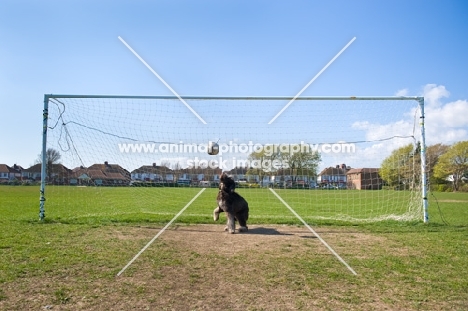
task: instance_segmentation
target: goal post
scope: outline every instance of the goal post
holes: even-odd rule
[[[424,97],[340,97],[299,97],[272,122],[268,123],[292,97],[218,96],[181,96],[190,106],[189,110],[176,96],[63,95],[46,94],[44,98],[39,218],[44,221],[47,191],[54,188],[61,200],[67,200],[65,196],[75,199],[76,204],[93,205],[90,192],[78,197],[77,188],[95,188],[96,200],[108,200],[102,205],[112,205],[112,215],[139,213],[151,215],[163,215],[171,205],[170,200],[174,200],[188,188],[212,187],[215,192],[219,174],[224,171],[232,175],[236,181],[239,192],[248,197],[250,205],[262,207],[251,213],[253,221],[283,221],[289,216],[281,214],[281,206],[267,188],[271,188],[308,221],[321,220],[354,222],[392,220],[401,221],[428,220],[427,185],[425,153]],[[61,160],[53,162],[46,157],[49,149],[58,151]],[[208,146],[217,143],[220,152],[215,155],[208,155]],[[53,206],[66,206],[73,208],[72,203],[47,202]],[[191,217],[207,213],[199,208]],[[119,188],[111,194],[107,189],[112,188]],[[124,195],[129,202],[118,198]]]

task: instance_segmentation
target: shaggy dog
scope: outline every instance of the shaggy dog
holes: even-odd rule
[[[221,212],[225,212],[227,216],[227,225],[225,230],[232,234],[235,233],[235,221],[239,221],[239,232],[248,231],[247,222],[249,214],[249,209],[247,201],[235,191],[235,181],[224,173],[220,177],[219,191],[217,197],[218,207],[214,210],[213,215],[214,220],[217,221]]]

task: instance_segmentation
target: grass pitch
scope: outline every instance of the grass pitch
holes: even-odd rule
[[[118,187],[87,187],[51,186],[46,188],[46,221],[57,221],[64,223],[142,222],[143,221],[167,223],[188,202],[199,192],[200,188]],[[400,216],[408,212],[408,202],[412,201],[414,211],[412,217],[422,218],[420,207],[420,195],[407,191],[377,191],[286,189],[274,189],[304,219],[313,223],[335,224],[346,221],[349,217],[363,221],[389,214]],[[237,190],[248,200],[251,211],[249,223],[275,224],[301,224],[267,188],[245,188]],[[18,204],[21,208],[10,210],[8,214],[12,219],[35,220],[38,213],[38,196],[36,187],[6,187],[4,197]],[[211,214],[216,205],[217,189],[208,188],[177,221],[184,223],[211,223]]]
[[[337,202],[347,200],[351,211],[365,216],[358,206],[373,207],[363,198],[353,197],[352,192],[306,190],[278,193],[359,273],[355,277],[329,253],[269,191],[238,189],[249,202],[252,214],[249,233],[230,235],[223,232],[224,224],[213,225],[211,217],[216,193],[214,189],[207,189],[167,231],[146,250],[122,276],[116,278],[117,272],[169,221],[199,192],[200,188],[158,188],[150,189],[47,187],[46,222],[38,222],[39,192],[36,187],[1,186],[0,194],[0,310],[17,310],[51,308],[58,310],[146,309],[171,310],[413,310],[468,310],[468,193],[438,193],[430,197],[430,223],[408,222],[347,223],[342,221],[320,220],[316,217],[332,211]],[[323,207],[311,211],[306,203],[312,200]],[[402,198],[402,191],[395,196]]]

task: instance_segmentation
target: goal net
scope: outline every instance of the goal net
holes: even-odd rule
[[[421,121],[420,97],[377,98],[301,97],[294,99],[287,97],[188,97],[180,98],[169,96],[87,96],[45,95],[44,151],[60,153],[58,162],[42,157],[46,167],[44,177],[46,204],[41,200],[41,218],[45,209],[49,217],[72,221],[168,221],[203,188],[207,188],[178,219],[183,222],[210,222],[221,172],[226,172],[236,180],[236,190],[250,203],[250,223],[296,223],[297,219],[284,205],[288,205],[307,222],[360,222],[389,220],[410,221],[423,219],[423,192],[421,165]]]

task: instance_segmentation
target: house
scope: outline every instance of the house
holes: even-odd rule
[[[256,174],[250,173],[248,168],[235,168],[225,173],[232,176],[235,181],[239,183],[258,183],[263,186],[297,187],[303,187],[308,188],[311,186],[315,186],[316,182],[316,175],[305,169],[280,169],[273,172],[264,174],[262,177]],[[254,172],[258,170],[251,170]]]
[[[107,161],[102,164],[94,164],[87,168],[82,166],[74,169],[70,179],[70,185],[83,185],[106,186],[120,186],[129,185],[131,177],[131,173],[117,164],[109,164]]]
[[[41,164],[36,164],[22,171],[22,179],[25,180],[29,180],[40,181],[41,179]]]
[[[165,166],[157,166],[155,162],[151,166],[147,165],[141,167],[132,171],[131,174],[131,180],[137,181],[154,182],[167,182],[171,183],[174,182],[174,174],[173,170]]]
[[[352,168],[343,164],[340,165],[336,165],[336,167],[330,167],[326,168],[320,172],[318,176],[317,181],[322,187],[327,187],[331,186],[341,188],[345,188],[347,184],[347,180],[346,173]]]
[[[8,181],[9,179],[10,169],[8,165],[4,164],[0,164],[0,181]]]
[[[10,172],[9,174],[10,180],[21,180],[22,178],[22,171],[25,169],[19,165],[15,164],[14,165],[10,167]]]
[[[383,181],[379,174],[379,168],[357,168],[349,170],[346,174],[347,176],[347,185],[348,189],[367,190],[378,190],[382,189]]]
[[[260,179],[260,176],[255,174],[248,174],[249,168],[243,167],[237,167],[225,172],[229,175],[235,180],[233,181],[239,182],[258,183]]]
[[[130,180],[131,175],[129,171],[121,167],[120,165],[116,164],[110,164],[106,161],[102,164],[94,164],[87,168],[90,170],[99,170],[103,172],[107,175],[109,174],[107,173],[119,173],[124,177],[129,180]]]
[[[276,185],[287,187],[293,187],[308,188],[317,184],[317,177],[314,171],[306,169],[297,169],[289,168],[287,169],[281,169],[275,172],[274,180]]]
[[[11,167],[5,164],[0,164],[0,181],[22,180],[22,173],[23,169],[20,165],[15,164]]]
[[[52,164],[50,168],[47,168],[47,174],[46,179],[48,183],[57,184],[68,184],[70,176],[72,175],[72,171],[63,165],[61,164]],[[32,166],[27,169],[23,169],[21,173],[21,178],[26,180],[41,181],[41,175],[42,165],[43,164],[39,163]]]
[[[212,167],[203,168],[197,167],[199,168],[188,168],[175,170],[174,172],[178,183],[181,181],[189,181],[193,185],[199,185],[200,181],[207,181],[212,182],[216,184],[219,183],[219,177],[223,171],[219,168],[210,168]]]
[[[70,185],[103,185],[104,181],[108,178],[107,177],[101,170],[94,170],[86,168],[82,166],[81,167],[73,169],[73,173],[70,179]]]

